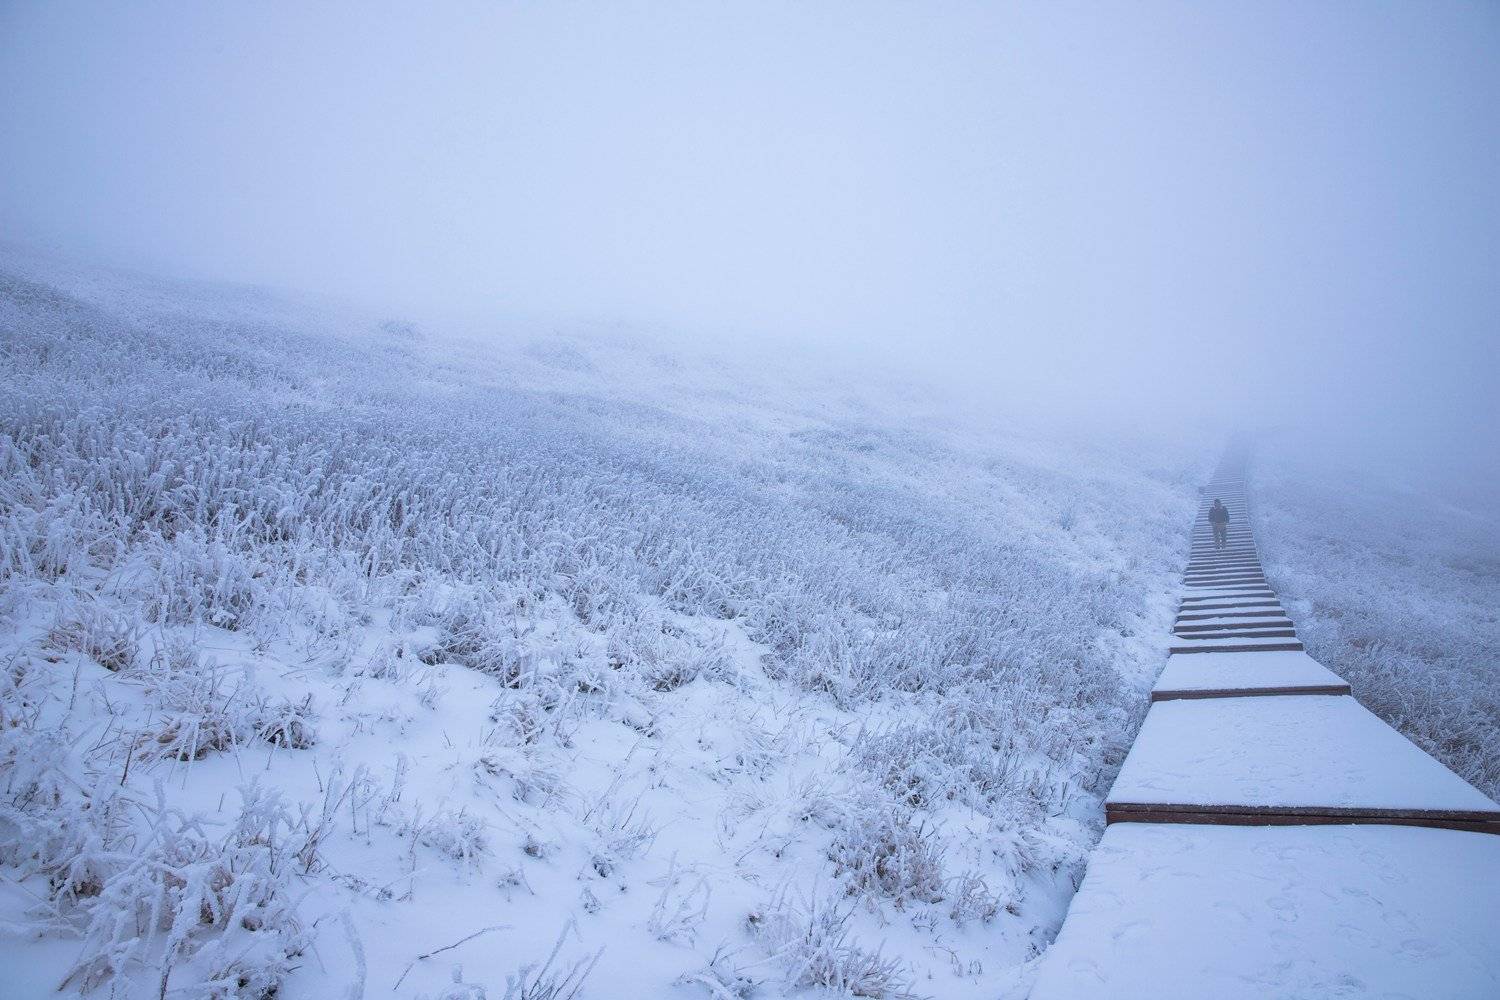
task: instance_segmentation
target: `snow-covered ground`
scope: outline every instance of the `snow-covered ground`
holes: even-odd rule
[[[1025,989],[1102,829],[1101,800],[1139,723],[1168,632],[1201,466],[1118,432],[1104,439],[1036,430],[894,379],[857,378],[794,362],[741,361],[615,334],[516,330],[470,339],[268,295],[83,271],[7,253],[0,266],[0,960],[7,998],[86,990],[121,997],[558,997],[902,995],[987,998]]]
[[[1277,590],[1311,656],[1350,682],[1359,701],[1493,799],[1500,798],[1500,513],[1483,496],[1442,488],[1420,471],[1398,466],[1383,471],[1358,455],[1342,461],[1330,448],[1318,453],[1288,440],[1267,442],[1260,450],[1254,473],[1258,538],[1268,579]]]
[[[1500,871],[1500,838],[1490,834],[1391,826],[1226,827],[1207,825],[1112,824],[1091,861],[1088,877],[1037,982],[1031,1000],[1148,1000],[1165,997],[1259,1000],[1263,998],[1400,997],[1485,1000],[1500,992],[1500,953],[1493,946],[1500,905],[1492,888]]]

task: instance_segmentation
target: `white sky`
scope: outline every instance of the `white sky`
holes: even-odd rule
[[[160,271],[332,292],[426,315],[587,317],[675,327],[705,338],[793,338],[837,352],[918,364],[1003,394],[1076,406],[1178,397],[1192,420],[1252,409],[1357,426],[1418,428],[1425,441],[1500,433],[1500,4],[1434,2],[985,4],[943,3],[122,4],[0,1],[0,232],[6,238]]]

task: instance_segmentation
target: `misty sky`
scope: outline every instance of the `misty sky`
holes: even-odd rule
[[[945,3],[124,4],[0,1],[0,226],[4,239],[162,272],[326,291],[427,315],[592,317],[670,326],[712,339],[796,338],[841,351],[939,367],[1005,394],[1073,404],[1180,393],[1188,416],[1246,406],[1367,426],[1387,420],[1473,445],[1500,433],[1500,4],[1430,2],[989,4]]]

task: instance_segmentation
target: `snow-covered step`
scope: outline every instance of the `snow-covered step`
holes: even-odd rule
[[[1183,586],[1189,592],[1199,592],[1204,590],[1227,589],[1235,586],[1245,590],[1266,588],[1267,584],[1263,577],[1253,578],[1195,582],[1191,581],[1185,582]]]
[[[1199,636],[1239,631],[1273,628],[1278,629],[1295,629],[1294,623],[1281,612],[1270,614],[1224,620],[1206,619],[1189,619],[1173,622],[1172,633],[1177,636]]]
[[[1274,596],[1274,592],[1267,582],[1252,585],[1238,584],[1226,584],[1217,588],[1196,587],[1191,590],[1183,589],[1181,596],[1181,600],[1211,600],[1217,597],[1246,598],[1246,591],[1257,591]]]
[[[1281,639],[1292,640],[1296,638],[1295,629],[1289,625],[1278,627],[1257,627],[1231,630],[1227,629],[1206,633],[1188,633],[1174,632],[1173,637],[1174,641],[1186,640],[1207,643],[1216,643],[1222,640],[1235,639]]]
[[[1173,629],[1174,634],[1205,634],[1213,632],[1243,631],[1270,628],[1293,628],[1293,623],[1283,614],[1270,614],[1258,616],[1233,618],[1225,621],[1202,620],[1174,622]]]
[[[1295,638],[1295,628],[1289,625],[1284,626],[1248,627],[1236,629],[1223,629],[1208,633],[1182,633],[1174,631],[1173,640],[1201,640],[1205,641],[1235,638]]]
[[[1269,610],[1278,611],[1283,610],[1278,599],[1273,597],[1264,599],[1242,600],[1224,599],[1180,605],[1178,613],[1178,619],[1202,615],[1211,617],[1216,614],[1233,613],[1260,614]]]
[[[1293,637],[1257,638],[1236,637],[1223,639],[1195,641],[1174,639],[1168,646],[1168,653],[1172,655],[1224,652],[1272,651],[1300,651],[1305,649],[1304,643]]]
[[[1190,656],[1170,656],[1152,691],[1152,702],[1188,698],[1230,697],[1305,694],[1345,695],[1351,693],[1349,684],[1300,650],[1244,653],[1206,653]]]
[[[1227,622],[1185,622],[1174,624],[1173,635],[1188,637],[1199,637],[1263,631],[1267,629],[1286,630],[1294,630],[1293,622],[1284,617],[1234,620]]]
[[[1029,1000],[1163,1000],[1169,998],[1248,1000],[1368,996],[1483,1000],[1500,996],[1500,892],[1500,836],[1395,826],[1237,827],[1125,824],[1108,827],[1059,935],[1043,960]]]
[[[1275,592],[1267,585],[1259,585],[1254,587],[1223,588],[1217,591],[1210,589],[1198,589],[1192,592],[1184,592],[1180,599],[1185,605],[1189,603],[1203,604],[1229,600],[1238,600],[1243,601],[1276,598]]]
[[[1263,565],[1257,560],[1245,560],[1232,563],[1200,565],[1196,567],[1189,567],[1184,570],[1185,576],[1220,575],[1230,574],[1238,572],[1251,571],[1258,573],[1262,571]]]
[[[1276,824],[1374,822],[1409,823],[1500,832],[1500,807],[1346,695],[1169,699],[1154,703],[1108,797],[1105,808],[1108,821]]]
[[[1184,571],[1184,576],[1189,579],[1222,577],[1246,573],[1262,574],[1263,568],[1258,562],[1245,562],[1231,565],[1191,568]]]
[[[1243,604],[1259,601],[1279,601],[1276,592],[1264,584],[1253,587],[1230,589],[1184,591],[1179,600],[1179,612],[1193,608],[1236,603]]]
[[[1251,573],[1237,573],[1226,576],[1183,576],[1181,581],[1191,586],[1207,585],[1211,586],[1217,583],[1266,583],[1266,576],[1259,569]]]
[[[1216,623],[1267,618],[1285,618],[1286,614],[1281,606],[1275,602],[1269,602],[1264,606],[1248,610],[1205,610],[1194,613],[1179,613],[1174,624],[1193,623]]]
[[[1213,562],[1203,562],[1203,564],[1191,565],[1181,573],[1185,576],[1201,576],[1206,573],[1229,573],[1236,570],[1264,570],[1258,559],[1245,559],[1245,562],[1222,562],[1218,565]]]
[[[1228,592],[1241,591],[1253,587],[1261,589],[1269,589],[1269,585],[1262,579],[1249,584],[1239,581],[1221,580],[1214,583],[1183,581],[1184,588],[1192,587],[1193,596],[1205,596],[1205,590],[1212,590],[1216,586]]]

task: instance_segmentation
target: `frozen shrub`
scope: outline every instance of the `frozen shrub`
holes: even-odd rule
[[[574,1000],[579,997],[603,950],[579,959],[568,965],[557,964],[559,955],[570,931],[577,936],[576,924],[570,920],[564,927],[547,959],[543,963],[523,966],[517,973],[507,976],[507,989],[503,1000]]]
[[[0,670],[0,737],[9,730],[21,727],[32,729],[41,706],[41,683],[36,671],[29,659],[14,655]]]
[[[702,676],[720,679],[729,673],[730,660],[721,637],[705,638],[687,632],[654,613],[638,613],[626,623],[622,623],[610,630],[607,639],[607,653],[611,665],[642,681],[653,690],[660,692],[672,691]]]
[[[787,984],[790,988],[823,987],[846,995],[884,1000],[918,1000],[908,968],[899,960],[866,950],[853,940],[848,925],[851,913],[830,901],[811,901],[802,906],[791,902],[783,895],[748,917],[749,926],[783,967]]]
[[[91,789],[66,813],[56,805],[40,808],[36,799],[10,800],[0,804],[0,859],[17,867],[24,874],[38,873],[46,878],[50,897],[63,909],[100,895],[106,880],[118,868],[133,839],[127,813],[131,805],[112,779],[105,779]]]
[[[1019,911],[1014,903],[1004,904],[990,889],[984,878],[974,872],[965,872],[953,880],[948,891],[949,905],[948,914],[953,921],[961,925],[971,920],[976,920],[987,923],[1003,909],[1015,916]]]
[[[712,891],[707,879],[678,867],[674,854],[667,873],[651,884],[661,886],[661,892],[647,921],[648,930],[659,940],[692,944],[702,923],[706,919]]]
[[[183,761],[199,760],[210,752],[223,752],[244,741],[251,735],[254,726],[241,685],[230,685],[224,673],[216,664],[200,662],[190,650],[180,646],[166,650],[164,668],[153,673],[147,683],[157,700],[153,731],[142,735],[138,748],[153,755]]]
[[[63,728],[33,728],[30,724],[0,730],[0,772],[4,793],[12,804],[23,810],[54,808],[62,802],[65,790],[72,783],[69,775],[72,751],[71,735]]]
[[[462,809],[439,812],[425,824],[420,835],[421,842],[449,858],[471,867],[478,867],[481,859],[490,853],[490,836],[487,823],[482,819]]]
[[[252,787],[246,789],[240,817],[223,839],[210,839],[200,823],[167,808],[160,794],[145,840],[131,857],[120,859],[96,895],[82,903],[87,917],[82,953],[65,981],[86,991],[114,981],[148,959],[161,970],[164,992],[180,966],[198,996],[272,996],[307,944],[285,881],[287,859],[281,846],[291,819],[277,795]]]
[[[430,665],[442,662],[454,662],[494,676],[509,686],[519,686],[528,665],[526,643],[527,627],[522,616],[516,613],[516,595],[495,593],[489,595],[475,594],[456,602],[437,613],[435,621],[439,634],[438,644],[422,652],[421,659]]]
[[[492,703],[489,718],[496,726],[497,740],[502,733],[511,742],[525,747],[534,746],[548,739],[563,747],[571,745],[571,739],[587,707],[581,703],[576,687],[570,690],[553,678],[546,679],[516,690],[506,691]]]
[[[829,851],[836,877],[844,878],[847,892],[889,898],[899,907],[911,901],[933,903],[943,898],[946,881],[943,870],[944,845],[937,831],[914,818],[909,811],[887,805],[867,804],[849,814]]]
[[[749,1000],[758,993],[762,983],[733,962],[735,952],[726,950],[721,946],[702,970],[683,974],[673,984],[680,986],[703,986],[715,1000]]]
[[[547,753],[534,745],[510,745],[507,740],[487,739],[483,751],[474,764],[476,774],[481,780],[508,779],[511,784],[511,794],[515,800],[536,805],[546,804],[556,798],[563,789],[563,782],[558,769],[560,764]]]
[[[590,804],[578,818],[593,835],[594,849],[590,862],[593,871],[602,878],[610,878],[622,863],[643,855],[655,841],[659,831],[652,819],[640,809],[640,795],[630,798],[617,795],[615,788],[610,788]]]
[[[74,612],[55,623],[48,634],[48,642],[52,647],[61,651],[82,653],[106,669],[115,672],[129,671],[136,665],[141,631],[130,623],[124,615],[108,612],[93,600],[77,603]]]
[[[0,513],[0,581],[12,576],[34,578],[50,582],[79,573],[95,562],[107,565],[117,553],[108,519],[73,496],[46,498],[41,483],[36,482],[29,469],[4,470],[5,458],[18,454],[0,434],[0,478],[14,485],[16,493],[31,491],[38,508],[13,507]]]
[[[924,727],[906,727],[883,733],[865,733],[855,746],[851,755],[855,763],[898,801],[912,808],[929,807],[953,796],[963,785],[961,780],[964,756],[958,742],[950,731]]]
[[[315,745],[317,741],[315,725],[316,717],[312,704],[312,694],[299,701],[294,701],[288,698],[272,699],[258,698],[251,708],[251,726],[258,737],[282,749],[306,749]]]
[[[423,659],[402,644],[392,646],[384,645],[377,649],[360,672],[367,676],[400,684],[411,676],[417,668],[423,665]],[[438,663],[438,658],[430,655],[426,658],[430,664]]]
[[[197,531],[176,534],[155,556],[155,577],[150,584],[144,606],[147,619],[156,623],[176,625],[200,622],[233,631],[243,627],[253,612],[266,598],[260,570],[253,569],[244,555],[231,551],[223,542],[206,539]]]

